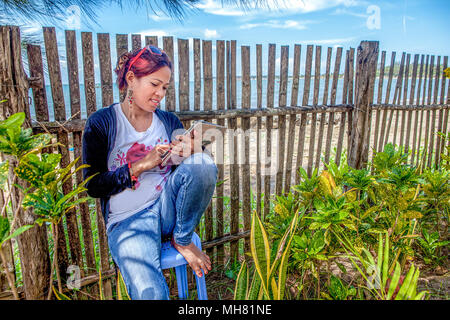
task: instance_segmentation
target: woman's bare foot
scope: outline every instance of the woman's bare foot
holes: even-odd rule
[[[177,244],[172,238],[172,244],[180,253],[186,260],[190,266],[199,277],[203,277],[202,268],[206,275],[210,269],[211,271],[211,262],[209,257],[205,253],[198,249],[192,241],[188,246],[184,246]]]

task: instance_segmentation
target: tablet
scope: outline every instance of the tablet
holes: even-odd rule
[[[202,120],[196,120],[192,125],[183,135],[192,135],[194,131],[202,135],[202,147],[210,144],[214,141],[214,137],[218,134],[217,130],[223,135],[227,127],[212,123]],[[161,157],[163,158],[161,166],[164,166],[171,154],[168,150]]]

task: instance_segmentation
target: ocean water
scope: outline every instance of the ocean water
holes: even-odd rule
[[[70,94],[69,85],[63,85],[64,100],[66,108],[66,119],[70,118],[71,114],[70,107]],[[49,120],[54,122],[54,113],[52,100],[51,87],[47,84],[46,89],[47,100],[49,109]],[[257,108],[257,88],[256,79],[251,79],[251,108]],[[81,112],[82,119],[87,119],[87,114],[86,109],[84,84],[80,84]],[[343,90],[343,78],[338,80],[335,105],[342,104]],[[262,107],[266,107],[267,103],[267,80],[263,78],[262,85]],[[236,106],[239,109],[241,105],[242,89],[242,83],[238,79],[236,90],[237,97]],[[323,99],[325,84],[325,79],[320,79],[318,105],[324,104]],[[297,102],[297,106],[301,105],[303,98],[304,79],[299,79],[299,92]],[[194,110],[194,82],[190,81],[190,97],[189,110]],[[274,107],[278,106],[279,96],[279,81],[277,78],[275,82],[274,99]],[[97,109],[102,108],[101,89],[97,84],[96,91],[96,101]],[[217,80],[213,79],[213,110],[217,110],[216,81]],[[314,79],[311,79],[309,99],[308,105],[313,105],[314,83]],[[290,105],[291,99],[292,79],[288,79],[287,101],[287,105]],[[29,95],[32,101],[30,108],[30,112],[32,119],[36,119],[33,97],[31,89]],[[114,102],[119,102],[119,92],[115,84],[113,87],[113,94]],[[394,78],[391,86],[390,100],[392,103],[396,81]],[[331,104],[331,80],[330,78],[328,97],[326,104]],[[378,82],[378,78],[375,84],[375,94],[374,101],[377,102]],[[383,83],[383,104],[384,102],[384,97],[386,93],[387,79]],[[202,88],[200,102],[200,109],[203,109],[203,86]],[[180,110],[178,98],[176,96],[176,111]],[[161,101],[161,109],[165,110],[165,101]],[[175,88],[178,88],[178,82],[175,82]]]

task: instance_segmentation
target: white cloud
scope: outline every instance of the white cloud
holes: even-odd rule
[[[162,21],[171,20],[171,18],[167,16],[163,13],[158,12],[158,14],[149,14],[149,18],[150,18],[155,21]]]
[[[133,33],[134,34],[141,34],[141,36],[159,36],[157,37],[167,36],[168,34],[167,32],[163,30],[153,29],[149,29],[147,30],[143,30],[139,32]],[[170,34],[173,35],[173,34],[174,33]]]
[[[307,25],[313,23],[317,22],[315,21],[309,20],[299,21],[287,20],[283,21],[277,20],[269,20],[268,22],[258,23],[248,23],[240,26],[240,29],[250,29],[258,27],[280,28],[283,29],[292,29],[303,30],[307,29]]]
[[[300,13],[306,13],[318,11],[340,6],[350,7],[360,4],[361,0],[267,0],[267,5],[259,7],[255,5],[249,5],[249,7],[244,9],[240,9],[235,6],[226,4],[222,5],[221,1],[217,0],[204,0],[195,6],[207,13],[217,15],[231,16],[256,15],[260,14],[269,15],[280,15]]]
[[[349,11],[344,8],[338,8],[331,14],[334,15],[349,15],[362,18],[368,18],[369,16],[369,14],[363,13],[361,13]]]
[[[218,35],[217,30],[212,30],[206,29],[204,33],[205,38],[209,39],[212,38],[217,38],[219,37],[219,33]]]

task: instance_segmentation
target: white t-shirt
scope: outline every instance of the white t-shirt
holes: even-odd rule
[[[121,106],[117,103],[114,107],[117,117],[117,129],[116,138],[113,149],[108,159],[108,170],[113,171],[127,163],[132,163],[143,158],[149,152],[158,144],[168,144],[169,140],[164,125],[154,112],[151,126],[144,132],[137,132],[127,119],[122,110]],[[109,204],[110,208],[107,227],[114,223],[122,220],[153,204],[158,198],[171,172],[171,165],[163,167],[158,166],[148,171],[143,172],[139,177],[135,185],[135,190],[128,188],[117,194],[111,196]]]

